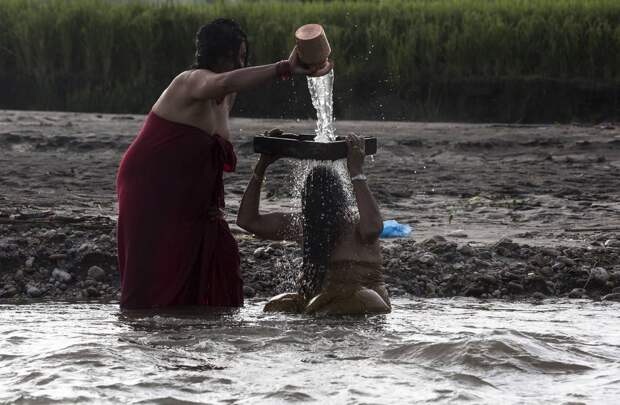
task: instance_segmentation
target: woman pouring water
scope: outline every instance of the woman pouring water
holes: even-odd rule
[[[295,48],[288,60],[261,66],[247,67],[248,42],[245,34],[235,21],[219,18],[197,32],[195,64],[175,77],[152,107],[140,132],[123,157],[117,176],[119,211],[117,231],[119,268],[121,275],[121,308],[146,308],[182,305],[243,306],[243,293],[239,267],[239,250],[221,211],[224,206],[223,171],[234,171],[236,162],[229,129],[229,116],[236,93],[292,74],[309,75],[323,75],[331,69],[331,63],[326,61],[320,66],[309,67],[301,64]]]
[[[351,210],[342,180],[336,171],[328,166],[319,166],[312,169],[306,178],[302,192],[301,213],[295,214],[278,212],[260,213],[260,191],[266,169],[277,158],[262,154],[240,204],[237,222],[239,226],[263,239],[274,240],[294,240],[302,245],[303,260],[299,290],[295,293],[285,293],[272,298],[265,307],[265,311],[302,312],[312,314],[365,314],[390,312],[391,307],[382,272],[382,261],[379,239],[383,225],[381,214],[363,175],[364,141],[353,134],[347,137],[348,156],[347,165],[353,186],[358,215]]]

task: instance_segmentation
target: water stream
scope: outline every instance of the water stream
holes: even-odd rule
[[[583,301],[550,301],[540,304],[482,301],[467,299],[420,299],[396,298],[392,314],[368,317],[317,318],[300,315],[263,314],[263,301],[252,301],[240,310],[219,312],[203,308],[179,309],[166,313],[121,314],[117,304],[67,303],[51,302],[0,305],[0,403],[144,403],[155,404],[206,403],[215,404],[296,403],[303,401],[319,403],[378,404],[410,403],[541,404],[614,404],[620,397],[620,304]]]
[[[320,142],[329,142],[335,140],[335,128],[333,122],[333,92],[334,72],[333,69],[327,74],[319,77],[307,77],[308,87],[317,116],[317,123],[315,141]]]

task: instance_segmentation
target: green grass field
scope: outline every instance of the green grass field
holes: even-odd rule
[[[100,0],[60,1],[3,0],[0,4],[0,72],[0,107],[121,112],[145,112],[174,75],[192,63],[194,34],[199,26],[221,15],[238,20],[249,35],[252,64],[270,63],[286,57],[293,43],[294,28],[311,21],[323,24],[332,46],[336,70],[336,114],[341,118],[398,119],[549,120],[600,119],[619,114],[616,105],[620,80],[620,0],[455,0],[291,2],[270,1],[198,3],[113,2]],[[311,114],[303,80],[293,84],[273,84],[269,91],[250,92],[240,99],[239,114],[248,116],[305,117]],[[546,112],[528,113],[542,96],[549,98],[546,104],[562,103]]]

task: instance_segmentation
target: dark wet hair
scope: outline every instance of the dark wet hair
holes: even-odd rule
[[[196,46],[195,61],[191,68],[196,69],[206,69],[213,70],[221,59],[229,59],[231,52],[237,68],[239,68],[237,59],[242,43],[246,43],[246,54],[244,64],[248,66],[248,60],[249,46],[246,35],[237,22],[230,19],[219,18],[206,25],[202,26],[196,34],[195,42]]]
[[[302,193],[302,214],[303,242],[302,246],[303,266],[299,292],[307,299],[314,297],[321,289],[328,267],[332,252],[348,218],[348,202],[341,178],[333,168],[326,166],[317,166],[311,170],[305,181]]]

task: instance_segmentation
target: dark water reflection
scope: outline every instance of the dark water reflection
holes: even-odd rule
[[[557,301],[536,305],[525,303],[481,302],[463,299],[424,300],[396,299],[393,314],[372,317],[324,318],[262,314],[262,301],[251,302],[244,308],[232,311],[192,308],[161,312],[120,312],[115,304],[35,303],[20,305],[0,305],[0,402],[14,403],[278,403],[309,401],[330,403],[615,403],[620,396],[620,304]]]

